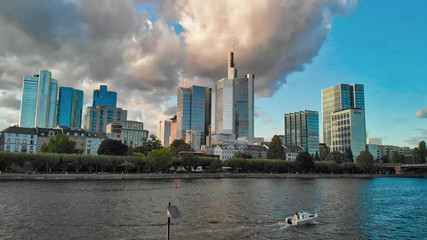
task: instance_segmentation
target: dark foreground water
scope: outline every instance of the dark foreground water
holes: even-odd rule
[[[62,181],[0,181],[0,239],[164,239],[166,235],[166,208],[169,201],[178,207],[182,215],[181,219],[172,221],[171,232],[171,239],[347,239],[427,239],[427,179],[403,178],[379,178],[377,179],[213,179],[191,180],[144,180]],[[283,228],[278,224],[287,216],[292,214],[297,210],[305,210],[319,213],[319,218],[315,224]],[[176,182],[180,188],[173,189]]]

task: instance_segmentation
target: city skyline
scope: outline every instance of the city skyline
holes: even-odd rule
[[[340,84],[363,84],[365,88],[366,118],[367,137],[380,137],[384,145],[416,146],[419,141],[427,138],[426,100],[427,86],[424,79],[426,75],[420,64],[427,51],[420,39],[427,35],[422,25],[427,15],[421,11],[427,4],[422,2],[402,3],[394,1],[383,7],[380,1],[343,3],[330,0],[311,5],[308,0],[298,3],[258,2],[244,4],[236,0],[234,9],[223,12],[225,16],[231,16],[229,21],[216,23],[206,15],[198,21],[174,5],[168,13],[161,3],[151,2],[142,4],[126,2],[120,6],[108,1],[104,4],[116,10],[108,10],[102,6],[98,9],[86,3],[77,7],[71,2],[56,2],[50,6],[34,6],[30,9],[51,8],[59,11],[43,17],[19,7],[19,3],[6,1],[0,4],[0,27],[2,35],[22,41],[13,41],[6,37],[0,46],[0,50],[6,54],[0,56],[0,100],[0,129],[19,123],[19,114],[23,76],[35,73],[42,69],[48,69],[61,85],[84,90],[84,111],[93,101],[90,93],[104,84],[117,93],[117,106],[127,110],[130,119],[144,122],[151,134],[156,131],[156,120],[172,118],[176,113],[176,87],[188,87],[193,84],[212,88],[216,81],[227,74],[223,67],[226,62],[225,53],[235,48],[236,60],[242,72],[252,72],[257,76],[255,80],[255,136],[270,140],[273,134],[283,135],[283,117],[285,113],[301,111],[308,109],[321,112],[321,90]],[[265,24],[279,27],[274,31],[264,26],[265,39],[250,35],[261,29],[253,21],[241,22],[237,28],[232,26],[233,14],[240,18],[244,17],[243,6],[259,17],[265,16]],[[215,7],[208,1],[206,7],[196,4],[190,9],[198,16],[206,13]],[[117,47],[106,51],[118,36],[131,40],[124,45],[131,46],[123,49]],[[30,22],[24,22],[26,14],[49,24],[33,28]],[[85,45],[87,49],[75,46],[83,41],[95,41],[103,37],[99,44],[99,49]],[[308,25],[289,26],[284,23],[294,19],[307,19]],[[286,37],[293,32],[311,40],[306,42]],[[94,13],[87,23],[76,17],[81,12],[88,15]],[[287,39],[280,48],[273,44],[279,37]],[[115,21],[96,21],[95,17],[103,19],[102,13]],[[63,15],[71,24],[53,21]],[[296,5],[296,17],[288,12],[291,7],[286,5]],[[7,14],[8,9],[14,6],[18,9],[15,15]],[[377,18],[377,8],[384,12],[384,18]],[[89,32],[82,31],[84,23],[89,25]],[[276,6],[281,12],[271,11],[270,16],[265,15]],[[225,34],[217,29],[217,24],[222,24]],[[205,31],[199,31],[202,24],[207,24]],[[299,47],[298,42],[309,48],[304,50]],[[224,6],[224,1],[218,1],[218,7]],[[62,14],[67,7],[71,14]],[[213,35],[219,43],[212,43]],[[322,8],[329,12],[324,17]],[[138,31],[128,30],[136,26]],[[274,21],[274,17],[279,17],[278,23]],[[321,117],[318,125],[322,126]],[[234,35],[236,40],[232,47]],[[388,27],[391,22],[394,28]]]

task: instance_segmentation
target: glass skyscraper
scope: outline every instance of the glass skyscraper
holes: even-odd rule
[[[69,87],[60,87],[59,93],[58,110],[58,126],[66,126],[72,128],[81,128],[82,119],[83,97],[84,96],[83,91],[74,89]]]
[[[324,143],[329,147],[331,147],[331,117],[332,113],[338,111],[348,109],[365,109],[364,98],[364,88],[363,84],[340,84],[333,87],[326,89],[322,90],[322,105],[323,133]]]
[[[46,70],[42,70],[40,73],[32,76],[24,76],[22,96],[20,120],[20,127],[24,127],[31,128],[35,127],[48,128],[52,128],[56,126],[57,114],[58,81],[50,77],[52,73]]]
[[[179,86],[177,96],[177,126],[176,124],[177,138],[180,139],[186,139],[187,130],[191,130],[193,134],[197,134],[200,135],[200,143],[203,145],[206,141],[206,136],[208,133],[210,122],[211,92],[212,92],[210,88],[198,86],[194,85],[188,88],[180,87]]]
[[[107,86],[105,85],[101,85],[99,90],[94,90],[93,95],[93,107],[102,106],[112,107],[116,107],[117,101],[117,92],[111,91],[107,91]]]
[[[309,153],[314,157],[317,151],[319,154],[319,119],[318,112],[316,111],[305,110],[300,112],[285,114],[284,125],[285,132],[283,144],[288,145],[298,146],[302,147],[305,151]]]
[[[215,84],[212,95],[212,119],[211,132],[217,134],[233,134],[236,138],[243,137],[254,138],[254,75],[249,74],[243,78],[237,78],[237,69],[234,67],[233,52],[230,52],[228,62],[228,78],[224,78],[220,80]]]

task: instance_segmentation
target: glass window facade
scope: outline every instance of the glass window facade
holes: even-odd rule
[[[194,85],[189,88],[184,88],[182,87],[178,88],[177,99],[177,127],[176,125],[178,139],[185,139],[187,130],[192,130],[196,134],[200,135],[200,141],[202,145],[206,142],[207,129],[209,129],[210,122],[211,104],[211,89],[209,88]],[[208,115],[209,119],[206,119]]]
[[[107,86],[105,85],[101,85],[99,90],[94,90],[93,95],[93,107],[102,106],[114,107],[115,109],[117,102],[117,92],[111,91],[107,91]]]
[[[303,148],[307,152],[314,156],[316,152],[319,152],[319,122],[318,111],[313,111],[307,110],[305,111],[297,112],[295,113],[285,114],[284,125],[285,132],[284,133],[284,143],[282,144],[288,145],[299,146]]]
[[[58,84],[56,80],[51,78],[51,72],[44,70],[33,76],[25,76],[24,79],[22,96],[20,124],[21,127],[33,127],[52,128],[56,126],[57,120],[57,106],[58,88]]]
[[[59,95],[58,108],[58,126],[66,126],[72,128],[80,128],[82,120],[83,96],[84,96],[83,91],[71,88],[65,87],[60,87]]]

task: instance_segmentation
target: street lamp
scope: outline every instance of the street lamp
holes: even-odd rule
[[[174,219],[181,218],[181,216],[177,207],[175,206],[171,206],[171,205],[170,201],[167,208],[168,222],[167,235],[167,239],[169,240],[170,238],[170,223],[172,217]]]

